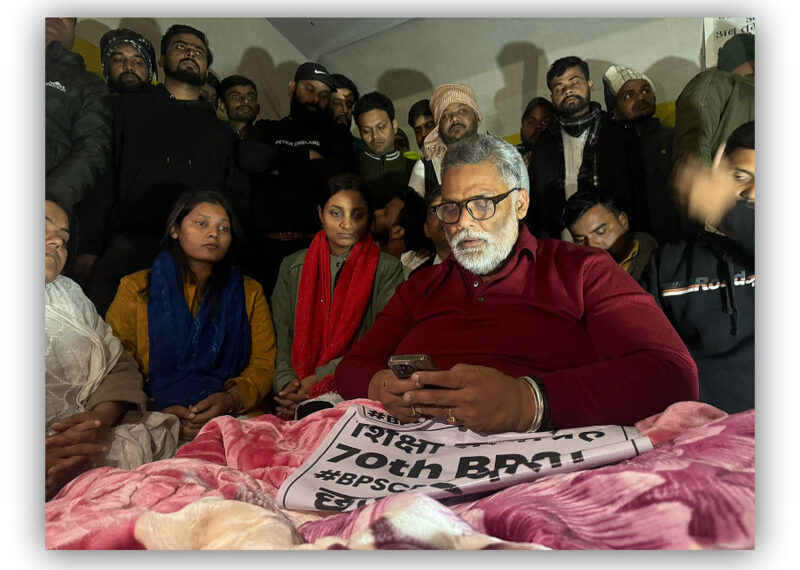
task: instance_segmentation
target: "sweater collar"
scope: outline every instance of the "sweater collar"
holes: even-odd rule
[[[373,154],[367,150],[363,150],[364,154],[368,157],[375,160],[385,160],[390,161],[398,159],[400,155],[399,151],[395,150],[382,156]]]

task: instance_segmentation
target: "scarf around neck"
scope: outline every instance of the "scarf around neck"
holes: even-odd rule
[[[208,293],[203,295],[196,316],[192,316],[184,296],[184,287],[181,273],[171,254],[165,251],[157,256],[151,271],[148,304],[148,329],[150,349],[150,379],[145,385],[151,409],[161,410],[172,405],[192,406],[210,395],[221,391],[226,381],[240,374],[250,360],[250,327],[246,311],[243,278],[238,269],[232,268],[227,282],[212,301]]]
[[[589,135],[589,139],[586,144],[594,144],[592,137],[596,138],[599,122],[596,120],[600,117],[601,108],[600,104],[595,102],[589,102],[589,112],[586,114],[577,118],[566,118],[560,117],[558,122],[561,126],[570,136],[577,137],[584,131],[591,126],[592,130]]]
[[[319,230],[308,249],[302,269],[299,283],[291,357],[293,367],[300,380],[315,373],[315,369],[346,353],[356,338],[370,299],[380,254],[379,248],[368,231],[353,247],[340,273],[331,296],[331,273],[330,248],[324,230]]]

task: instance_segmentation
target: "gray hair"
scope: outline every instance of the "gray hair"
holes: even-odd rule
[[[442,180],[447,170],[467,165],[475,165],[483,163],[489,163],[493,165],[508,189],[517,188],[524,188],[528,193],[530,189],[528,172],[522,156],[516,148],[505,140],[488,135],[478,135],[463,138],[448,145],[442,163],[441,172]]]

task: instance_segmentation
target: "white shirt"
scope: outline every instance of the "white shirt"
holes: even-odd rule
[[[588,133],[589,129],[584,130],[582,134],[576,137],[570,136],[562,127],[562,136],[564,151],[565,175],[565,201],[578,191],[578,174],[583,158],[583,150],[588,137]],[[563,228],[561,234],[561,239],[565,241],[572,242],[572,238],[567,228]]]
[[[412,170],[408,186],[412,188],[421,196],[425,197],[425,167],[422,159],[416,161],[416,162]],[[441,172],[442,158],[435,158],[432,160],[435,173],[438,181],[441,181]]]

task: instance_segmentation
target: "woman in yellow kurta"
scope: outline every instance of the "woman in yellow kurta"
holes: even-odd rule
[[[275,362],[275,335],[269,308],[260,284],[239,272],[233,262],[242,239],[241,229],[225,198],[216,192],[188,192],[179,197],[168,220],[164,241],[166,246],[150,268],[124,277],[105,318],[122,343],[123,349],[137,360],[144,376],[149,408],[175,414],[181,419],[182,439],[191,440],[210,419],[222,415],[246,412],[258,405],[271,388]]]

